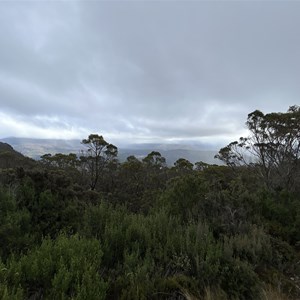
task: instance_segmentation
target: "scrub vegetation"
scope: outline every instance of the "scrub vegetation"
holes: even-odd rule
[[[81,142],[87,150],[78,154],[44,154],[38,162],[16,153],[8,144],[0,144],[0,299],[137,299],[204,299],[208,300],[229,299],[300,299],[300,108],[294,105],[285,113],[264,114],[258,110],[248,115],[247,125],[250,135],[221,149],[217,155],[226,165],[211,165],[201,162],[194,164],[183,158],[178,159],[173,167],[168,167],[160,153],[153,151],[141,160],[130,155],[124,163],[118,162],[118,149],[99,135],[92,134]]]

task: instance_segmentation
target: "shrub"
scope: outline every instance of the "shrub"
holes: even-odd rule
[[[22,288],[26,297],[53,299],[105,299],[107,285],[101,278],[99,272],[102,254],[99,242],[97,240],[80,238],[78,235],[68,237],[62,234],[56,240],[44,239],[41,245],[30,251],[27,255],[23,255],[20,259],[13,257],[7,262],[7,266],[1,272],[1,281],[7,286],[3,293],[11,294],[19,292],[18,287]]]

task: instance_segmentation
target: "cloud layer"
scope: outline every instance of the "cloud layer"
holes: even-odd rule
[[[145,2],[62,1],[20,2],[0,2],[0,137],[15,136],[62,138],[83,138],[91,132],[96,132],[117,143],[180,141],[207,141],[212,142],[229,141],[245,133],[244,123],[249,112],[258,109],[265,111],[284,111],[291,105],[299,103],[300,87],[300,38],[300,2],[207,2],[198,1],[185,2],[153,1]]]

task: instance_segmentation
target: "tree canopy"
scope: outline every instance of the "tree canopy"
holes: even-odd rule
[[[258,110],[249,114],[246,124],[250,132],[249,137],[242,137],[237,141],[231,143],[227,146],[221,149],[216,157],[223,161],[229,166],[234,167],[244,165],[251,166],[255,166],[257,171],[268,187],[293,189],[299,177],[300,141],[300,106],[291,106],[286,113],[271,113],[265,114]]]
[[[103,136],[96,134],[92,134],[86,139],[82,139],[82,144],[87,147],[86,152],[82,152],[81,160],[84,164],[84,169],[89,173],[90,177],[90,189],[94,190],[98,182],[100,176],[103,171],[108,164],[116,160],[118,152],[117,147],[112,144],[110,144],[104,140]]]

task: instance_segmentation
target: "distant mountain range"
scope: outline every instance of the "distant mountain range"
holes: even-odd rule
[[[5,138],[0,140],[1,141],[6,143],[10,145],[17,151],[24,155],[35,159],[39,159],[41,155],[49,153],[53,154],[58,153],[79,153],[80,149],[83,149],[81,143],[80,145],[80,140],[70,140],[48,139],[21,138],[12,137],[8,137],[10,138]]]
[[[166,158],[168,165],[173,165],[178,158],[183,158],[187,159],[193,163],[200,161],[212,164],[220,164],[220,161],[213,159],[218,150],[210,150],[204,145],[193,145],[171,144],[132,144],[122,148],[118,148],[120,161],[125,161],[128,156],[133,155],[141,159],[152,151],[158,151]],[[79,140],[42,139],[9,137],[0,140],[1,141],[9,144],[17,151],[24,155],[35,159],[39,159],[41,155],[49,153],[53,154],[58,153],[74,153],[79,154],[81,149],[86,149],[81,144]]]

